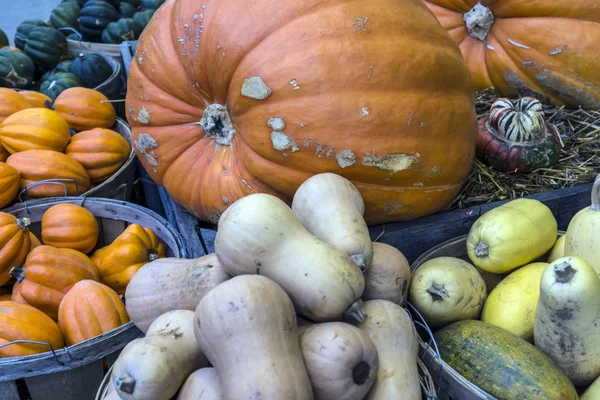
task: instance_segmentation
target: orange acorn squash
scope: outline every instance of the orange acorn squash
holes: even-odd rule
[[[49,179],[64,179],[69,180],[62,183],[66,186],[68,195],[72,196],[84,193],[90,189],[91,183],[86,171],[78,162],[65,154],[50,150],[28,150],[23,152],[15,153],[9,157],[6,163],[19,171],[21,177],[20,188],[23,189],[31,183]],[[61,184],[53,184],[47,183],[30,188],[27,192],[30,197],[41,197],[64,196],[64,186]]]
[[[5,162],[10,155],[10,154],[2,145],[0,141],[0,162]]]
[[[4,294],[0,295],[0,302],[3,301],[11,301],[12,297],[12,295],[10,294]]]
[[[30,231],[31,249],[32,250],[42,245],[39,239],[31,232]]]
[[[23,268],[13,268],[10,275],[17,279],[19,295],[28,303],[46,314],[54,320],[58,319],[58,308],[65,294],[78,282],[85,279],[99,281],[99,275],[97,267],[93,261],[84,254],[75,250],[58,248],[44,245],[30,251]]]
[[[425,2],[451,36],[460,46],[463,56],[472,72],[478,89],[494,87],[502,97],[533,96],[541,100],[573,107],[582,106],[595,109],[600,107],[600,46],[597,39],[600,35],[600,9],[596,0],[539,0],[535,1],[517,0],[429,0]]]
[[[108,129],[97,128],[87,131],[80,132],[73,136],[65,151],[66,154],[79,162],[87,171],[92,183],[99,183],[104,181],[111,177],[126,161],[131,153],[131,149],[128,141],[116,132]]]
[[[54,150],[60,152],[64,150],[71,137],[68,124],[59,114],[51,110],[44,108],[31,108],[17,112],[6,118],[0,126],[0,140],[7,151],[12,154],[23,151],[36,149],[45,150]]]
[[[51,98],[40,92],[34,91],[20,91],[19,93],[28,100],[30,104],[34,107],[39,108],[48,108],[47,101],[49,105],[52,101]]]
[[[53,106],[55,111],[59,113],[69,123],[70,127],[78,131],[83,131],[98,128],[109,128],[113,126],[116,118],[116,114],[112,105],[104,94],[95,90],[81,87],[75,87],[64,90],[56,99]]]
[[[109,287],[93,280],[82,280],[75,284],[65,296],[59,307],[58,321],[68,345],[72,345],[95,337],[118,327],[130,321],[123,303],[116,292]]]
[[[10,204],[14,201],[18,193],[19,189],[20,177],[18,171],[12,167],[8,165],[3,162],[0,162],[0,208],[4,208]]]
[[[28,228],[30,222],[29,218],[17,218],[9,213],[0,212],[0,286],[8,282],[11,278],[9,274],[10,269],[15,266],[22,266],[31,248],[31,241]]]
[[[16,303],[12,301],[2,301],[0,304],[0,345],[17,340],[28,340],[49,343],[56,350],[62,348],[64,345],[63,335],[58,324],[42,312],[29,305]],[[50,350],[49,346],[23,343],[19,343],[0,348],[0,357],[9,357],[24,356],[46,352]]]
[[[99,230],[97,221],[94,215],[85,208],[75,204],[67,203],[55,205],[46,210],[42,217],[42,239],[44,244],[56,247],[74,249],[84,253],[88,253],[96,246]]]
[[[0,88],[0,125],[4,120],[4,119],[16,112],[25,109],[33,107],[27,100],[27,99],[17,92],[11,89],[4,88]]]
[[[156,259],[165,257],[165,248],[151,228],[145,228],[137,224],[132,224],[108,246],[98,250],[91,257],[99,267],[100,275],[103,282],[120,294],[124,294],[127,286],[134,274],[144,265]]]
[[[26,300],[22,297],[20,293],[19,286],[20,286],[18,282],[15,282],[12,289],[11,300],[12,301],[21,304],[28,304]]]
[[[201,4],[194,0],[175,0],[164,3],[141,35],[128,77],[127,118],[133,129],[132,145],[153,180],[165,188],[173,198],[199,218],[216,222],[226,207],[241,197],[260,191],[275,195],[290,203],[295,191],[309,176],[330,171],[349,179],[360,190],[365,202],[365,217],[368,223],[412,219],[433,213],[451,202],[460,190],[472,167],[477,129],[473,79],[458,48],[420,0],[323,1],[319,0],[285,1],[255,0],[209,1]]]

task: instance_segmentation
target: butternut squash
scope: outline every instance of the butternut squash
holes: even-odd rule
[[[202,353],[195,339],[194,330],[194,312],[189,310],[175,310],[166,313],[157,318],[149,328],[144,338],[134,340],[125,347],[114,364],[111,379],[119,396],[123,400],[168,400],[174,396],[187,377],[194,371],[207,365],[206,357]]]
[[[506,203],[487,212],[479,218],[470,229],[467,241],[468,256],[475,266],[485,271],[497,274],[507,273],[540,257],[550,250],[556,241],[557,235],[557,223],[550,209],[538,200],[520,198]]]
[[[419,346],[415,327],[409,315],[403,308],[392,302],[385,300],[372,300],[364,302],[364,307],[368,317],[359,327],[366,333],[376,346],[379,357],[379,368],[376,381],[364,400],[420,400],[422,396],[417,362]]]
[[[362,400],[373,384],[377,376],[378,366],[378,356],[376,347],[367,334],[355,326],[340,322],[330,322],[313,325],[300,335],[300,346],[313,391],[315,400]]]
[[[308,400],[314,398],[307,372],[303,361],[298,338],[295,312],[291,300],[280,286],[267,277],[255,275],[241,275],[233,278],[221,284],[209,292],[201,301],[196,310],[194,327],[197,340],[202,350],[218,373],[225,398],[229,400],[246,400],[250,398],[265,400]]]
[[[166,312],[174,310],[187,310],[194,311],[201,300],[208,291],[230,278],[221,267],[215,253],[195,259],[163,258],[148,263],[135,273],[126,288],[125,295],[127,312],[131,319],[141,331],[145,332],[155,319]]]
[[[600,278],[595,270],[584,260],[578,257],[563,257],[550,264],[543,273],[540,286],[540,295],[535,315],[534,334],[535,345],[553,360],[571,380],[575,386],[584,387],[593,382],[600,374]]]
[[[586,390],[582,395],[579,400],[596,400],[600,399],[600,377],[598,377]]]
[[[595,180],[592,190],[591,201],[591,205],[581,210],[570,220],[566,233],[564,256],[576,256],[582,258],[600,274],[600,175],[598,175]]]
[[[365,288],[362,297],[363,301],[380,299],[387,300],[401,305],[405,302],[408,295],[408,289],[410,281],[410,266],[404,255],[396,248],[387,244],[376,242],[373,245],[374,254],[373,260],[369,269],[364,272],[365,280]]]
[[[284,289],[291,299],[298,313],[314,321],[327,321],[338,320],[345,316],[361,322],[364,318],[361,298],[364,288],[364,277],[359,267],[345,254],[312,235],[301,225],[290,208],[281,200],[274,196],[266,194],[253,194],[242,198],[227,208],[219,220],[215,243],[215,251],[224,270],[230,275],[254,274],[263,275],[273,280]]]
[[[369,268],[373,258],[373,247],[367,225],[364,219],[365,206],[361,195],[355,185],[347,179],[339,175],[331,173],[322,173],[313,176],[304,182],[293,196],[292,209],[300,222],[310,233],[332,246],[344,252],[364,271]]]
[[[194,372],[186,379],[177,396],[176,400],[225,400],[218,375],[215,369],[207,367],[199,369]]]

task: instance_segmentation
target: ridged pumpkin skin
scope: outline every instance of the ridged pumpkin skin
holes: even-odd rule
[[[473,80],[459,50],[420,0],[376,0],[361,2],[308,0],[300,2],[278,2],[275,11],[272,1],[206,1],[204,9],[194,0],[168,1],[158,9],[138,41],[137,52],[128,77],[127,118],[133,129],[134,149],[153,180],[166,188],[172,198],[202,220],[216,221],[227,206],[245,195],[260,192],[271,193],[290,203],[295,190],[312,175],[324,172],[337,173],[352,181],[364,198],[367,224],[413,219],[438,211],[453,200],[471,171],[477,130]],[[263,21],[250,16],[267,15]]]
[[[98,128],[87,131],[83,131],[73,136],[65,151],[66,154],[79,162],[86,170],[90,178],[92,183],[100,183],[111,177],[127,160],[132,152],[128,141],[116,132],[108,129]]]
[[[63,91],[56,99],[54,105],[55,111],[62,115],[72,128],[78,131],[82,131],[97,128],[109,128],[113,126],[115,122],[116,116],[115,110],[105,95],[95,90],[81,87],[74,87]]]
[[[89,178],[83,166],[73,159],[62,153],[50,150],[28,150],[11,155],[6,162],[6,163],[19,171],[21,177],[20,186],[22,190],[31,183],[49,179],[66,179],[71,180],[63,182],[66,186],[68,195],[72,196],[84,193],[89,190],[91,186]],[[61,184],[52,184],[48,183],[29,188],[27,192],[30,197],[43,197],[64,196],[64,186]],[[73,180],[77,182],[77,187],[72,181]]]
[[[21,91],[20,94],[25,97],[32,107],[39,108],[43,108],[47,107],[46,101],[51,102],[51,98],[40,92],[34,91]]]
[[[59,324],[68,345],[73,345],[100,335],[127,323],[129,319],[123,303],[115,291],[107,286],[92,280],[83,280],[76,283],[65,296],[60,304],[58,318]]]
[[[14,266],[20,266],[24,263],[31,246],[31,240],[29,234],[30,233],[27,227],[31,221],[27,218],[17,218],[11,214],[0,212],[0,286],[8,282],[11,278],[9,274],[10,269]]]
[[[502,97],[532,96],[558,104],[566,104],[573,107],[582,106],[595,109],[600,107],[600,70],[596,67],[600,62],[600,48],[596,38],[600,36],[600,11],[597,0],[568,0],[564,1],[542,0],[535,1],[509,0],[496,1],[492,0],[430,0],[425,2],[454,40],[459,44],[464,57],[473,74],[478,89],[494,87]],[[470,14],[467,19],[472,16],[473,23],[477,22],[476,14],[487,18],[491,26],[487,35],[485,29],[469,29],[463,18],[479,3],[478,12]]]
[[[124,294],[127,286],[133,276],[142,266],[156,259],[165,257],[165,248],[151,228],[145,228],[137,224],[132,224],[108,246],[98,250],[92,255],[92,259],[98,265],[101,277],[103,282],[120,294]]]
[[[0,126],[0,140],[7,151],[12,154],[23,151],[30,150],[53,150],[59,152],[63,152],[71,137],[68,124],[61,115],[47,108],[30,108],[15,113],[4,120]]]
[[[0,188],[3,188],[0,192],[0,209],[5,207],[12,203],[15,199],[18,193],[19,189],[20,177],[18,171],[12,167],[8,165],[3,162],[0,162]]]
[[[55,350],[62,348],[64,345],[63,335],[58,325],[42,312],[29,305],[21,304],[10,301],[2,301],[0,304],[0,345],[17,340],[29,340],[50,343]],[[0,357],[9,357],[24,356],[46,352],[50,350],[49,346],[21,343],[3,347],[0,351]]]
[[[96,245],[98,238],[99,227],[96,219],[92,213],[83,207],[75,204],[67,203],[53,205],[43,214],[41,223],[42,229],[42,239],[44,244],[61,248],[67,248],[79,251],[83,253],[89,253]]]
[[[34,78],[35,66],[32,60],[25,54],[20,51],[11,50],[3,47],[0,51],[0,85],[10,88],[25,88],[32,84]]]
[[[25,54],[29,56],[36,65],[46,68],[53,68],[64,59],[68,57],[68,51],[66,39],[60,32],[52,27],[45,27],[39,26],[33,28],[29,34],[24,49]]]
[[[19,294],[26,302],[43,312],[56,321],[58,317],[59,306],[66,293],[78,282],[85,279],[99,281],[99,275],[97,267],[93,261],[83,253],[74,250],[64,249],[43,245],[31,251],[28,255],[23,269],[14,269],[12,275],[19,283]]]
[[[9,116],[21,110],[33,107],[23,96],[17,92],[11,89],[4,88],[0,88],[0,124]]]

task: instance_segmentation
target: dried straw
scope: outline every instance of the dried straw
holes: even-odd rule
[[[570,110],[562,106],[544,106],[546,120],[555,125],[561,135],[564,144],[559,161],[555,166],[536,170],[526,174],[513,172],[505,173],[497,171],[476,159],[467,182],[460,193],[450,205],[446,207],[444,211],[462,209],[486,203],[508,199],[513,199],[534,194],[593,182],[596,176],[600,171],[600,110],[595,111],[582,109]],[[488,115],[491,106],[498,96],[489,89],[478,93],[477,97],[476,108],[478,118]]]

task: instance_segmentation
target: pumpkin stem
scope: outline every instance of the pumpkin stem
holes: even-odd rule
[[[343,315],[346,319],[360,323],[364,322],[367,316],[363,308],[363,303],[361,299],[358,299],[345,311]]]
[[[25,270],[24,268],[14,267],[9,271],[9,275],[17,280],[18,283],[20,283],[24,280],[25,276],[24,274]]]
[[[463,16],[469,35],[481,41],[485,40],[494,21],[494,16],[490,9],[478,2],[472,9]]]
[[[204,114],[199,124],[203,129],[208,137],[214,140],[217,144],[222,145],[229,146],[236,132],[231,121],[230,115],[225,106],[218,104],[211,104],[205,109]]]
[[[447,290],[444,285],[445,284],[440,284],[436,282],[433,282],[431,286],[427,289],[427,291],[432,297],[434,301],[442,301],[446,299],[450,298],[450,296]]]
[[[487,257],[489,256],[489,247],[487,244],[480,240],[477,244],[474,250],[475,255],[480,258]]]
[[[27,227],[31,224],[31,222],[30,218],[24,217],[22,218],[18,218],[16,221],[17,226],[23,231],[27,231]]]
[[[565,261],[554,267],[555,277],[555,282],[560,283],[569,283],[577,272],[577,270],[573,268],[569,262]]]
[[[592,189],[590,210],[595,211],[600,211],[600,173],[596,178]]]
[[[120,377],[115,379],[114,381],[114,385],[116,389],[128,394],[132,394],[134,390],[136,382],[134,378],[133,378],[130,374],[126,373]]]
[[[150,249],[148,253],[148,258],[150,262],[154,261],[160,258],[157,252],[153,249]]]
[[[353,378],[353,382],[358,385],[363,385],[368,380],[370,371],[370,366],[364,361],[360,361],[354,368],[352,372]]]
[[[359,267],[362,272],[365,272],[367,269],[367,265],[366,267],[364,255],[359,253],[360,254],[355,254],[350,256],[350,257],[355,264]]]

